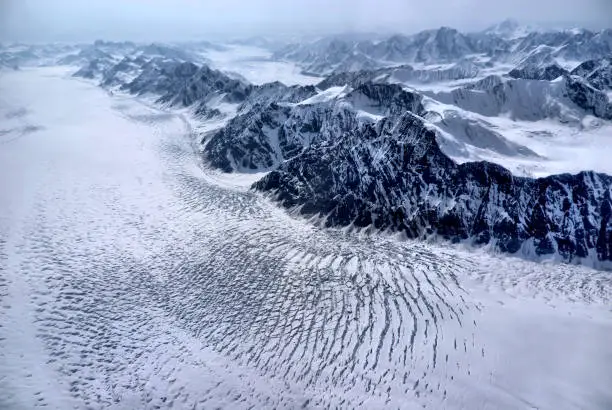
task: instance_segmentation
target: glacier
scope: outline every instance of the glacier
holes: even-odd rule
[[[428,31],[411,38],[401,36],[348,47],[346,38],[298,48],[257,39],[220,45],[204,42],[174,45],[98,41],[92,45],[0,46],[0,345],[0,409],[287,408],[607,409],[612,401],[612,337],[610,255],[609,98],[609,63],[605,57],[608,32],[527,32],[508,21],[483,33],[463,34],[449,28]],[[300,58],[320,73],[335,71],[326,78],[312,76]],[[297,49],[296,62],[282,54]],[[495,48],[496,55],[472,55]],[[338,60],[323,54],[331,48]]]
[[[291,217],[248,187],[254,179],[203,169],[193,150],[192,127],[184,114],[161,110],[132,98],[110,94],[90,83],[70,78],[67,70],[50,67],[4,73],[0,81],[2,100],[1,115],[13,125],[0,146],[2,178],[0,232],[2,325],[0,329],[0,402],[4,408],[227,408],[361,407],[376,408],[516,408],[528,405],[541,408],[606,408],[612,399],[608,386],[612,383],[609,303],[612,287],[607,273],[576,266],[558,266],[497,257],[487,252],[321,228]]]

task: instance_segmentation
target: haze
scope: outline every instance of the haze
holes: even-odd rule
[[[464,30],[480,29],[509,17],[528,24],[539,24],[545,26],[578,26],[596,29],[611,27],[612,3],[608,0],[517,0],[513,1],[469,0],[257,0],[89,0],[85,1],[63,0],[0,0],[0,39],[11,41],[90,41],[96,38],[142,40],[176,40],[200,38],[204,36],[232,36],[334,33],[349,31],[411,32],[445,25]]]

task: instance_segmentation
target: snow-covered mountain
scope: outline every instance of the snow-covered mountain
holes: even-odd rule
[[[453,64],[443,64],[417,69],[410,65],[403,65],[372,70],[348,71],[336,72],[328,76],[316,85],[322,89],[326,89],[332,86],[339,86],[347,84],[354,86],[370,81],[377,82],[387,82],[408,84],[417,87],[420,85],[441,83],[467,79],[476,79],[482,73],[478,66],[469,61],[461,61]]]
[[[143,64],[138,71],[138,75],[130,82],[122,84],[120,88],[133,94],[142,95],[151,94],[163,96],[171,92],[177,93],[184,85],[188,79],[196,73],[199,67],[193,63],[188,62],[168,61],[160,59],[153,59]]]
[[[554,62],[548,65],[544,64],[524,63],[509,72],[509,76],[517,79],[536,80],[544,80],[551,81],[569,72]]]
[[[556,410],[570,407],[605,410],[612,401],[610,359],[612,277],[585,267],[544,265],[452,246],[402,240],[400,235],[355,234],[347,229],[323,229],[278,208],[263,195],[247,188],[263,175],[225,174],[202,165],[194,138],[223,128],[223,120],[191,118],[187,109],[151,105],[151,99],[123,94],[118,84],[97,90],[100,81],[71,78],[76,68],[52,66],[0,72],[0,168],[2,175],[0,202],[0,285],[1,313],[0,408],[5,409],[272,409],[521,409],[527,407]],[[289,110],[297,131],[282,123],[295,136],[309,134],[301,113],[335,126],[331,141],[316,142],[285,160],[256,186],[302,204],[307,215],[330,209],[329,224],[359,223],[417,234],[421,229],[456,239],[520,249],[549,258],[556,254],[575,259],[586,251],[605,260],[609,201],[604,200],[607,179],[591,172],[538,179],[517,178],[489,163],[454,164],[436,148],[439,136],[428,111],[434,102],[399,84],[364,85],[359,91],[342,85],[322,91],[273,83],[253,89],[237,113],[243,115],[272,100]],[[186,65],[164,74],[172,83],[194,68]],[[581,150],[577,145],[572,152],[577,161]],[[548,137],[558,146],[560,134]]]
[[[348,39],[332,37],[327,37],[311,43],[302,43],[289,45],[274,54],[274,58],[296,62],[307,72],[325,75],[335,72],[367,70],[401,64],[428,64],[455,63],[467,59],[483,68],[492,63],[508,62],[517,64],[529,58],[533,61],[536,55],[540,59],[556,59],[573,62],[606,57],[612,53],[612,30],[608,29],[597,32],[586,30],[536,30],[518,25],[517,22],[507,21],[480,33],[463,33],[448,27],[423,31],[413,35],[394,35],[381,41]]]
[[[181,51],[175,52],[172,48],[158,45],[136,46],[131,43],[118,43],[97,41],[94,45],[83,48],[80,52],[65,56],[57,62],[61,65],[81,65],[80,69],[73,74],[77,77],[100,80],[103,86],[124,85],[141,73],[146,70],[150,70],[153,66],[157,67],[166,63],[190,61],[192,59],[180,59],[175,56],[184,56],[188,54]],[[169,56],[164,55],[164,51],[168,51]]]
[[[234,118],[225,127],[205,139],[205,156],[212,165],[226,171],[249,172],[267,170],[275,168],[285,161],[299,155],[313,144],[331,144],[351,130],[358,122],[371,122],[383,116],[396,116],[406,111],[422,113],[421,96],[407,91],[396,85],[368,83],[353,90],[340,88],[316,98],[311,97],[297,104],[272,102],[255,106],[249,111]]]
[[[573,261],[577,258],[591,258],[601,262],[612,260],[612,176],[587,172],[576,175],[562,175],[539,179],[517,178],[500,166],[485,162],[457,165],[440,150],[434,134],[416,114],[408,112],[395,121],[385,120],[375,124],[357,122],[330,146],[312,145],[303,154],[290,160],[255,184],[256,189],[269,193],[285,207],[299,209],[300,214],[321,216],[326,226],[354,226],[398,230],[413,238],[423,238],[436,235],[455,241],[468,241],[478,244],[493,244],[501,251],[513,253],[522,252],[539,256],[554,254],[567,261]]]
[[[536,121],[548,118],[557,118],[564,122],[580,122],[587,113],[603,119],[612,119],[612,105],[605,93],[592,87],[582,77],[566,75],[554,81],[544,81],[520,78],[516,79],[506,79],[496,76],[491,76],[470,85],[458,88],[448,92],[430,93],[433,98],[441,102],[454,105],[468,111],[475,112],[488,117],[496,117],[502,115],[518,120]]]
[[[517,20],[513,19],[506,19],[499,23],[493,25],[482,31],[484,34],[489,35],[496,36],[504,39],[511,40],[521,38],[527,36],[531,32],[537,31],[537,29],[532,27],[520,24]]]
[[[180,84],[178,89],[174,88],[169,88],[165,94],[160,98],[160,102],[165,102],[175,105],[189,106],[197,102],[201,103],[216,97],[222,97],[223,100],[231,103],[242,102],[250,91],[251,86],[224,74],[205,65],[199,67],[194,71],[196,66],[192,63],[181,63],[176,69],[181,78],[185,78],[184,83]]]
[[[5,44],[0,47],[0,69],[17,69],[27,66],[37,66],[52,65],[56,63],[58,59],[79,51],[80,46],[72,44],[38,44],[34,45],[22,44]]]
[[[607,31],[536,31],[518,34],[522,28],[508,24],[484,32],[464,34],[449,28],[425,31],[413,36],[398,35],[375,41],[357,37],[324,38],[312,43],[289,45],[277,51],[272,58],[293,61],[307,71],[330,74],[314,86],[288,86],[278,81],[254,86],[238,74],[212,69],[193,44],[184,53],[162,45],[114,47],[105,43],[75,54],[88,60],[76,74],[97,80],[102,86],[133,94],[154,96],[159,103],[190,108],[205,121],[216,119],[200,136],[204,162],[225,172],[269,172],[254,188],[267,193],[286,207],[323,218],[327,226],[354,226],[400,231],[411,237],[438,237],[480,245],[487,244],[501,251],[604,266],[611,260],[610,176],[587,169],[575,175],[538,172],[541,178],[525,177],[560,156],[546,147],[558,137],[561,152],[572,152],[571,138],[612,131],[612,105],[608,95],[611,79],[609,49],[605,39]],[[568,60],[578,57],[579,49],[587,58],[568,64]],[[549,168],[563,173],[565,161]],[[594,170],[612,172],[612,168],[597,164]],[[605,139],[595,145],[606,147]],[[222,45],[214,52],[224,53]]]
[[[0,44],[0,168],[3,175],[0,198],[0,288],[1,312],[0,409],[184,408],[275,409],[317,408],[352,409],[607,409],[612,401],[610,365],[612,324],[612,164],[611,55],[596,56],[597,33],[530,30],[509,22],[483,32],[466,34],[445,27],[411,36],[345,35],[286,47],[296,60],[273,58],[280,45],[261,38],[219,43],[148,44],[97,41],[93,44],[61,45]],[[306,67],[328,76],[304,75]]]
[[[205,155],[209,163],[226,171],[249,172],[276,169],[254,185],[256,189],[268,192],[284,206],[298,209],[301,214],[321,216],[327,226],[350,225],[403,231],[410,237],[427,237],[433,234],[451,240],[465,240],[475,244],[491,244],[501,251],[526,255],[551,256],[570,262],[585,259],[597,265],[609,262],[612,236],[611,208],[612,178],[606,175],[589,172],[536,179],[516,177],[500,166],[485,162],[457,165],[441,149],[436,131],[420,116],[425,114],[420,97],[395,85],[365,83],[353,91],[337,89],[325,99],[293,105],[272,104],[236,118],[206,141]],[[497,149],[521,149],[506,143]],[[494,144],[494,139],[485,134],[489,144]],[[522,155],[535,155],[525,148]]]
[[[513,48],[512,55],[517,56],[540,49],[548,47],[550,55],[558,59],[573,61],[583,61],[589,59],[595,59],[609,56],[612,52],[612,29],[605,29],[598,32],[594,32],[587,30],[572,30],[541,32],[534,32],[530,33],[525,37],[519,40]]]
[[[583,62],[572,71],[570,74],[582,77],[593,87],[603,91],[612,90],[612,56],[596,60],[591,60]]]

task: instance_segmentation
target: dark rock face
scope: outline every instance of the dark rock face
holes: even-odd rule
[[[205,118],[210,118],[221,115],[219,110],[208,106],[209,102],[214,99],[218,102],[223,102],[239,104],[238,112],[244,113],[256,106],[265,106],[277,101],[290,102],[298,102],[316,94],[316,89],[312,86],[303,87],[299,86],[290,87],[278,82],[255,86],[229,76],[217,70],[212,69],[206,65],[200,66],[190,62],[161,61],[155,59],[144,64],[143,72],[135,79],[121,88],[134,94],[152,93],[160,95],[158,102],[179,106],[197,106],[196,113]]]
[[[582,77],[592,86],[600,90],[612,90],[612,57],[595,60],[589,60],[582,63],[571,72],[572,75],[576,75]]]
[[[232,78],[218,71],[205,66],[199,66],[190,62],[182,62],[154,59],[145,63],[141,73],[132,81],[123,85],[121,89],[137,95],[148,93],[159,95],[158,102],[178,106],[196,106],[195,113],[202,118],[211,118],[221,116],[221,112],[215,108],[210,108],[207,104],[212,98],[219,97],[223,102],[238,103],[245,101],[252,91],[253,86]]]
[[[280,127],[290,116],[290,108],[273,104],[255,107],[246,114],[235,117],[223,128],[212,135],[205,148],[205,155],[211,165],[227,172],[235,170],[244,172],[269,169],[283,159],[283,152],[280,145],[281,135]]]
[[[347,85],[353,88],[373,80],[378,75],[379,71],[362,70],[357,72],[341,72],[332,74],[317,84],[318,89],[325,90],[334,86],[342,86]]]
[[[96,73],[99,71],[97,61],[93,60],[87,67],[83,67],[73,74],[73,77],[79,77],[84,78],[91,79],[95,78]]]
[[[542,80],[550,81],[569,73],[557,64],[545,65],[546,66],[530,65],[529,64],[514,69],[507,74],[511,77],[519,79]]]
[[[356,108],[365,107],[370,111],[374,111],[377,115],[396,116],[406,111],[410,111],[421,115],[424,111],[422,103],[422,97],[418,94],[406,91],[400,86],[396,84],[382,84],[366,83],[361,85],[347,95],[346,99],[352,103]]]
[[[420,238],[434,234],[452,241],[468,240],[476,244],[493,243],[501,251],[515,253],[523,247],[532,249],[537,255],[557,254],[567,261],[592,255],[601,261],[611,261],[612,231],[612,177],[585,171],[577,175],[558,175],[540,179],[518,178],[500,166],[485,162],[457,165],[440,150],[433,132],[414,114],[407,112],[396,121],[385,118],[375,125],[355,122],[331,145],[313,144],[305,149],[302,154],[287,161],[254,185],[255,189],[271,193],[285,208],[299,207],[301,214],[325,217],[325,226],[372,226],[378,229],[390,229],[405,232],[409,237]]]
[[[159,59],[154,59],[143,65],[141,74],[129,83],[123,85],[121,88],[133,94],[140,95],[149,93],[153,94],[164,95],[171,92],[177,92],[183,87],[187,80],[197,72],[198,66],[192,63],[181,63],[174,61],[166,61]]]
[[[223,113],[219,110],[215,108],[211,108],[207,106],[207,105],[203,103],[198,106],[195,111],[195,115],[202,119],[209,119],[221,117],[223,116]]]
[[[211,69],[207,66],[197,67],[195,73],[193,68],[195,65],[191,63],[182,63],[175,70],[175,77],[181,79],[185,79],[178,89],[170,89],[160,98],[160,102],[168,102],[174,105],[190,106],[197,101],[202,101],[208,99],[217,95],[224,94],[225,101],[233,103],[242,101],[249,95],[251,86],[240,81],[231,78],[219,71]]]
[[[423,109],[420,95],[403,90],[399,85],[367,83],[350,92],[342,100],[315,104],[291,105],[265,101],[229,121],[225,127],[206,138],[205,156],[212,165],[226,171],[252,172],[273,169],[284,161],[300,154],[306,148],[314,144],[327,144],[342,136],[359,122],[356,109],[363,108],[378,115],[394,117],[408,110],[414,112],[421,113]]]
[[[584,110],[593,114],[594,116],[605,119],[612,120],[612,104],[604,92],[593,87],[583,78],[576,76],[566,76],[566,88],[569,99]]]
[[[279,82],[274,82],[261,85],[251,86],[248,97],[238,108],[238,113],[243,113],[257,106],[263,106],[278,102],[291,103],[297,103],[315,95],[318,92],[314,86],[287,86]]]

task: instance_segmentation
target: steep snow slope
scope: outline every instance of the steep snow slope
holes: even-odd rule
[[[508,116],[515,120],[536,121],[548,118],[557,118],[564,122],[580,122],[584,116],[584,111],[596,106],[596,115],[608,119],[610,103],[601,92],[602,100],[595,103],[587,102],[590,98],[578,98],[570,91],[589,87],[570,77],[565,77],[553,82],[534,80],[516,79],[504,80],[498,77],[488,77],[473,85],[459,88],[450,92],[428,93],[431,97],[441,102],[455,105],[465,110],[477,113],[489,117]],[[593,95],[598,91],[592,90]]]
[[[424,105],[428,112],[427,119],[440,131],[438,140],[442,150],[457,162],[485,160],[500,164],[520,176],[539,177],[562,173],[577,173],[587,169],[612,175],[612,163],[608,160],[612,154],[612,124],[587,115],[577,125],[565,124],[555,119],[546,119],[538,121],[517,121],[504,116],[492,117],[460,109],[456,106],[425,98]]]
[[[609,303],[612,293],[609,274],[572,266],[551,266],[391,238],[320,229],[289,216],[247,188],[241,177],[204,172],[193,152],[190,130],[179,116],[115,96],[52,68],[3,74],[0,78],[0,117],[38,130],[24,135],[12,129],[0,137],[0,171],[11,178],[0,179],[0,408],[107,409],[174,408],[372,408],[516,409],[520,408],[605,410],[612,399],[609,387],[612,383]]]
[[[420,96],[406,91],[396,85],[368,83],[353,90],[342,88],[332,88],[295,104],[274,102],[257,105],[248,111],[230,120],[227,125],[218,131],[204,137],[205,147],[205,157],[213,166],[228,172],[254,172],[273,169],[285,160],[296,156],[312,144],[319,143],[332,144],[343,136],[355,124],[362,121],[370,122],[387,115],[395,116],[406,110],[418,112],[422,110]]]
[[[485,34],[492,35],[511,40],[518,39],[527,36],[530,32],[538,31],[535,28],[525,25],[520,24],[517,20],[511,19],[506,19],[501,22],[493,25],[489,27],[482,32]]]
[[[586,169],[612,173],[612,169],[607,159],[612,153],[610,142],[612,110],[612,102],[605,92],[592,87],[583,77],[564,75],[552,81],[517,79],[508,79],[492,76],[471,84],[450,91],[426,92],[431,98],[426,100],[426,108],[431,114],[426,117],[442,130],[445,137],[440,143],[447,154],[459,161],[484,159],[504,165],[519,175],[543,176],[561,172],[577,172]]]

